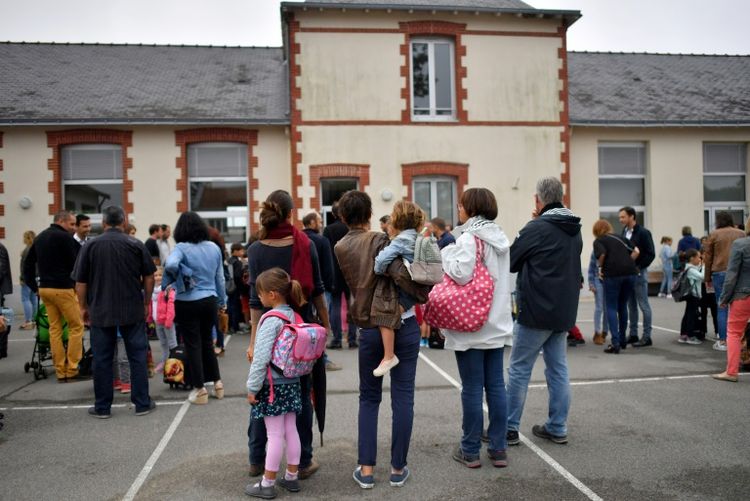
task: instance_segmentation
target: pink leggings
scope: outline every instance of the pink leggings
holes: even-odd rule
[[[741,344],[741,340],[750,317],[750,297],[739,299],[730,303],[727,327],[727,366],[726,371],[728,375],[737,376],[739,371]]]
[[[267,471],[279,472],[282,454],[284,450],[284,441],[286,438],[286,455],[287,465],[299,465],[301,453],[301,447],[300,440],[296,426],[296,414],[291,412],[278,416],[264,417],[264,420],[267,432],[267,447],[265,465]]]

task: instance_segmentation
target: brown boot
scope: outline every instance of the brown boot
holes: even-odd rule
[[[604,343],[604,336],[601,334],[603,333],[595,332],[593,339],[594,344],[599,345],[603,345]]]

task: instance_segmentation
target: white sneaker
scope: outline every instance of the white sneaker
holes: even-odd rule
[[[702,344],[702,341],[696,337],[689,337],[686,343],[692,345],[698,345]]]
[[[382,360],[380,364],[377,368],[373,370],[373,375],[377,377],[381,377],[386,374],[399,363],[399,359],[394,355],[390,360]]]
[[[727,347],[726,344],[722,344],[721,342],[717,340],[713,345],[713,347],[712,347],[714,350],[719,351],[725,352],[727,351]]]
[[[659,294],[658,292],[658,297],[660,298],[664,298],[665,296],[665,294],[660,292]]]
[[[670,294],[668,294],[664,297],[666,297],[666,299],[672,299],[672,295]]]

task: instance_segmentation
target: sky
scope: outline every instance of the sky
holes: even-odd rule
[[[0,41],[96,43],[128,43],[251,46],[281,46],[279,0],[0,0]],[[578,10],[584,15],[568,31],[568,50],[713,54],[750,54],[750,39],[746,22],[750,17],[750,1],[745,0],[572,0],[527,0],[534,8]]]

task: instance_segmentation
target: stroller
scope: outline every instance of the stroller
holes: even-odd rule
[[[46,369],[54,365],[50,362],[51,356],[49,326],[49,320],[46,308],[44,304],[40,302],[35,318],[36,326],[36,332],[34,348],[31,361],[25,363],[24,370],[27,374],[32,369],[35,380],[46,379],[48,375]],[[62,338],[64,346],[67,346],[68,335],[69,333],[67,321],[64,321]]]

